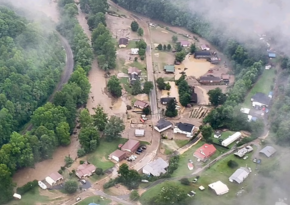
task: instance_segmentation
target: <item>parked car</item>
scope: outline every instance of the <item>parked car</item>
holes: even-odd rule
[[[190,191],[187,195],[190,197],[196,196],[195,195],[196,193],[194,191]]]
[[[81,180],[82,185],[83,184],[86,184],[86,180],[82,179],[84,180]]]
[[[198,179],[197,177],[195,178],[194,178],[192,182],[195,183],[199,180]]]
[[[147,148],[146,144],[145,146],[144,144],[142,147],[143,150],[146,150]]]
[[[142,153],[144,151],[141,149],[137,149],[137,153],[138,152]]]
[[[76,198],[76,202],[80,201],[81,199],[81,197],[77,197],[79,198]]]
[[[139,155],[142,153],[137,151],[135,152],[138,156]]]

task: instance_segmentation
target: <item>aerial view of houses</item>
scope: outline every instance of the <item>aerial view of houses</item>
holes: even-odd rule
[[[20,2],[3,0],[0,7],[1,24],[0,85],[0,204],[14,205],[18,204],[102,205],[124,204],[129,205],[185,205],[198,204],[202,205],[233,204],[290,205],[289,197],[290,117],[290,61],[287,43],[290,2],[286,1],[265,1],[253,2],[242,0],[237,3],[197,1],[194,5],[190,0],[175,1],[93,0],[49,0]]]

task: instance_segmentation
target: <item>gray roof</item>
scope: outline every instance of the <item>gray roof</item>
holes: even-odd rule
[[[262,103],[262,104],[269,105],[271,100],[271,98],[267,97],[269,96],[263,93],[257,92],[259,93],[257,93],[252,97],[252,101]]]
[[[242,167],[238,169],[229,177],[229,179],[231,182],[235,181],[240,184],[241,183],[248,177],[249,173],[250,173],[248,169],[244,167]]]
[[[211,75],[206,75],[208,76],[201,76],[199,79],[200,82],[210,82],[211,81],[216,82],[220,82],[221,80],[221,78]]]
[[[155,127],[156,127],[160,130],[161,130],[171,125],[172,125],[172,123],[168,121],[167,121],[164,119],[160,119]]]
[[[180,122],[175,124],[177,125],[176,126],[181,130],[187,132],[191,132],[194,127],[194,125],[188,123],[184,123]]]
[[[174,97],[161,97],[160,101],[162,104],[166,104],[170,101],[172,100],[176,100],[176,98]]]
[[[162,174],[166,173],[166,170],[165,170],[169,165],[168,163],[161,158],[158,158],[158,159],[152,162],[151,162],[148,164],[143,168],[143,172],[148,172],[154,176],[160,176],[160,174]]]
[[[262,149],[259,153],[263,153],[264,154],[268,157],[272,156],[276,151],[272,146],[266,146],[266,147]]]

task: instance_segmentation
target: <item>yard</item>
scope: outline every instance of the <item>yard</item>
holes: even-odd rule
[[[214,134],[213,133],[211,138],[213,142],[213,143],[220,144],[222,143],[220,141],[227,139],[227,138],[235,133],[236,132],[230,131],[224,131],[226,132],[222,132],[221,137],[217,139],[218,138],[214,138]],[[230,146],[229,144],[229,148],[231,148],[235,143],[233,142]]]
[[[93,153],[88,155],[88,161],[96,166],[96,167],[101,168],[104,170],[106,170],[114,166],[114,163],[109,160],[108,159],[109,154],[110,154],[117,149],[119,144],[122,144],[126,142],[127,140],[128,139],[118,138],[120,139],[110,142],[108,142],[104,140],[101,140],[100,144],[96,151]]]
[[[48,196],[44,196],[40,195],[38,186],[36,188],[27,193],[23,195],[22,196],[21,200],[13,200],[7,205],[28,205],[45,204],[47,202],[49,202],[49,198]]]
[[[175,143],[179,146],[177,147],[181,147],[180,148],[186,145],[189,141],[190,140],[175,140]]]
[[[271,69],[267,70],[264,70],[263,73],[251,90],[250,90],[245,99],[243,105],[244,106],[248,108],[251,108],[251,97],[257,93],[257,92],[261,92],[267,95],[268,95],[269,92],[273,90],[272,86],[273,87],[275,75],[275,69]]]
[[[99,196],[92,196],[94,197],[89,197],[85,199],[78,203],[76,204],[79,205],[87,205],[91,203],[96,203],[100,205],[109,205],[111,202],[111,200],[104,198],[103,199]]]

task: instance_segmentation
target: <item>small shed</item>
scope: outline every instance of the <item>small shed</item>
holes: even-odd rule
[[[165,65],[164,67],[164,71],[167,73],[174,73],[175,71],[175,66],[173,65]]]
[[[244,167],[241,167],[235,171],[229,178],[230,183],[231,182],[235,182],[234,181],[240,184],[241,183],[247,178],[250,172],[248,168]]]
[[[217,195],[221,195],[225,194],[229,192],[229,189],[226,184],[222,183],[221,181],[217,181],[217,182],[210,184],[209,185],[210,188],[214,190]]]
[[[259,153],[263,153],[265,155],[269,158],[270,157],[276,152],[276,149],[271,146],[266,146],[266,147],[262,149]]]
[[[126,153],[123,151],[119,150],[115,150],[114,152],[110,154],[110,158],[118,162],[119,162],[126,158]]]
[[[14,193],[13,196],[15,199],[19,199],[20,200],[21,199],[21,195],[16,193]]]
[[[143,129],[135,129],[135,136],[137,137],[141,137],[145,136],[145,130]]]
[[[138,55],[139,51],[139,48],[131,48],[131,55]]]
[[[119,41],[119,48],[123,48],[127,47],[129,40],[126,38],[120,38]]]
[[[271,52],[269,53],[268,54],[269,58],[276,58],[276,54]]]

